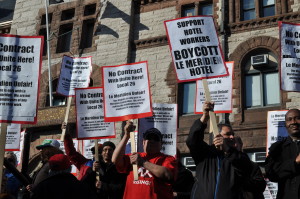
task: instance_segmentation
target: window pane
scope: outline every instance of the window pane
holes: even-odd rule
[[[73,24],[67,24],[60,26],[59,35],[57,42],[57,48],[56,52],[59,53],[63,52],[67,52],[69,51],[71,46],[71,42],[72,34]]]
[[[263,6],[274,5],[275,4],[274,0],[263,0]]]
[[[53,106],[56,106],[65,105],[66,98],[65,97],[61,97],[53,96]]]
[[[264,93],[265,105],[278,104],[280,103],[280,95],[279,80],[278,73],[271,73],[269,74],[264,74],[263,79],[264,77]]]
[[[275,6],[271,6],[263,8],[263,17],[272,16],[276,15],[275,14]]]
[[[243,0],[243,9],[245,10],[250,9],[254,9],[255,7],[254,0]]]
[[[209,4],[205,5],[200,5],[199,8],[200,6],[199,10],[199,14],[202,15],[213,15],[213,9],[211,8],[213,8],[212,4]]]
[[[261,85],[260,76],[258,75],[251,75],[247,76],[246,77],[246,107],[250,107],[259,106],[261,105]]]
[[[195,82],[190,82],[192,83],[184,83],[183,86],[183,109],[182,113],[185,114],[190,113],[194,113],[194,102],[195,98],[196,84]]]
[[[256,18],[255,14],[256,16],[255,10],[250,10],[248,11],[244,11],[243,20],[248,20],[255,19]]]
[[[193,8],[184,8],[183,11],[182,15],[183,13],[183,17],[188,16],[194,16],[195,14],[195,9]]]

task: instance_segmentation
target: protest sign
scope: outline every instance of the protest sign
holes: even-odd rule
[[[223,76],[227,76],[228,74],[218,38],[215,28],[213,18],[210,16],[192,16],[172,20],[168,20],[164,22],[167,33],[170,48],[177,77],[178,82],[192,81],[209,78],[213,78]]]
[[[104,121],[106,122],[123,121],[130,119],[135,119],[139,118],[152,116],[151,104],[150,91],[147,62],[143,60],[143,62],[113,66],[106,66],[102,67],[103,82],[104,90],[104,114],[105,116]]]
[[[267,126],[267,137],[266,152],[268,155],[268,150],[271,145],[277,141],[281,141],[283,139],[288,136],[288,133],[285,126],[285,115],[287,112],[287,110],[280,110],[278,111],[268,111]]]
[[[263,194],[265,199],[276,199],[277,194],[278,190],[278,183],[272,182],[267,179],[265,179],[266,183],[267,183],[266,186],[265,190]]]
[[[94,88],[79,89],[75,89],[76,97],[76,102],[77,134],[77,139],[88,139],[115,138],[115,124],[113,123],[104,122],[103,101],[103,87],[92,87]]]
[[[161,132],[163,136],[162,143],[162,148],[161,152],[170,155],[175,156],[176,154],[177,132],[177,104],[153,104],[152,108],[153,110],[153,116],[151,117],[143,118],[139,119],[138,142],[138,150],[139,152],[143,152],[143,145],[142,143],[143,139],[143,135],[145,131],[151,128],[156,128]]]
[[[0,122],[15,123],[32,124],[36,123],[38,99],[38,93],[41,65],[41,61],[43,45],[43,36],[27,36],[5,35],[0,34]]]
[[[281,90],[288,91],[300,91],[300,58],[283,58],[281,62]]]
[[[59,81],[57,89],[57,93],[58,93],[65,96],[74,96],[75,94],[74,88],[85,88],[89,86],[90,80],[90,76],[92,71],[91,56],[87,57],[72,57],[64,56],[62,61],[60,77],[59,76]]]
[[[281,59],[280,63],[281,67],[281,90],[288,91],[294,91],[299,92],[300,90],[300,34],[300,24],[289,23],[283,22],[279,22],[280,37],[281,47]]]
[[[14,151],[15,156],[16,154],[18,165],[16,166],[19,166],[21,164],[23,151],[24,145],[25,130],[24,130],[19,134],[21,134],[20,141],[20,150],[18,151]]]
[[[227,66],[229,72],[229,76],[224,77],[220,77],[212,79],[208,79],[207,81],[211,98],[211,102],[212,100],[215,104],[214,109],[214,113],[231,113],[232,111],[232,88],[233,74],[234,62],[226,62],[226,66]],[[202,108],[203,104],[205,101],[205,94],[204,89],[202,84],[202,80],[200,80],[196,82],[196,88],[195,109],[195,113],[198,114],[202,114]]]
[[[7,127],[6,143],[5,148],[6,151],[19,151],[20,149],[21,130],[21,124],[8,124]]]
[[[280,20],[279,25],[281,48],[281,57],[282,59],[287,58],[300,58],[300,24],[282,22]]]

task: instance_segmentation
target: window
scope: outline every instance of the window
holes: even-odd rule
[[[256,1],[252,0],[241,0],[241,20],[245,21],[254,19],[258,17],[263,17],[274,16],[275,14],[275,0],[259,0],[257,4]]]
[[[245,87],[245,92],[244,90],[245,98],[245,108],[254,108],[270,106],[275,106],[280,104],[280,95],[279,78],[277,65],[277,61],[273,53],[265,49],[261,49],[250,54],[250,58],[252,56],[260,55],[264,54],[267,58],[268,61],[266,63],[254,64],[251,63],[250,59],[246,61],[244,73],[245,75],[244,79]]]
[[[56,52],[59,53],[66,52],[70,51],[71,45],[73,28],[73,24],[66,24],[61,26],[60,27],[59,32],[59,36],[57,42],[57,48]]]
[[[66,104],[67,98],[67,97],[61,95],[57,93],[56,94],[57,85],[58,87],[58,82],[59,78],[58,78],[52,81],[52,100],[53,106],[61,106]],[[50,106],[49,97],[49,89],[48,87],[48,92],[46,100],[46,106]],[[90,81],[89,87],[93,86],[93,81],[91,78]]]
[[[249,20],[254,19],[256,18],[255,5],[254,0],[243,0],[242,7],[243,20]]]
[[[213,15],[213,4],[211,3],[201,3],[196,7],[195,2],[194,4],[184,5],[182,8],[182,17],[188,16],[203,15]],[[198,11],[197,9],[198,6]]]
[[[82,31],[80,47],[81,49],[86,48],[88,48],[92,46],[93,37],[94,33],[94,27],[95,21],[94,19],[84,20],[82,27]]]
[[[50,48],[56,48],[55,53],[62,53],[79,54],[80,49],[85,49],[85,52],[80,52],[81,53],[90,52],[96,50],[93,48],[94,28],[97,23],[97,14],[100,8],[99,2],[95,0],[92,0],[85,3],[87,1],[79,1],[78,3],[72,2],[54,5],[51,6],[52,10],[48,15],[49,16],[50,42],[51,43]],[[38,34],[45,36],[44,52],[43,55],[47,55],[46,34],[46,17],[45,13],[40,15],[40,23],[38,28]],[[52,55],[53,58],[57,58],[61,55]],[[42,8],[40,12],[44,11]]]
[[[190,5],[188,6],[184,6],[182,10],[182,17],[189,16],[194,16],[195,14],[195,6],[194,5]]]
[[[211,4],[200,4],[199,7],[199,15],[208,15],[212,16],[213,14],[213,5]]]
[[[179,114],[181,115],[192,114],[194,113],[195,103],[196,84],[196,82],[188,82],[186,83],[181,83],[179,84],[178,93]]]
[[[64,10],[61,15],[61,21],[69,20],[73,19],[73,18],[75,14],[75,8],[72,9]]]
[[[84,16],[87,16],[95,14],[96,10],[96,4],[92,4],[85,6],[84,12]]]
[[[275,15],[275,1],[273,0],[263,0],[262,3],[262,11],[261,15],[262,17],[273,16]]]
[[[39,35],[44,36],[43,51],[43,55],[44,57],[47,53],[47,34],[46,29],[40,29]]]

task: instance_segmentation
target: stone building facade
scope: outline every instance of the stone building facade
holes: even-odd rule
[[[65,0],[60,3],[48,6],[50,32],[51,64],[52,80],[54,89],[59,76],[61,60],[63,55],[76,56],[92,56],[93,69],[91,86],[101,86],[101,66],[117,65],[148,60],[152,99],[153,103],[177,103],[179,110],[177,145],[181,152],[188,155],[189,152],[185,144],[186,138],[193,121],[200,117],[185,109],[185,96],[191,96],[185,88],[193,88],[192,84],[177,83],[163,21],[189,15],[208,14],[214,17],[216,27],[223,49],[226,61],[234,61],[233,113],[222,118],[228,118],[232,124],[235,131],[243,140],[245,150],[249,152],[265,151],[266,143],[266,120],[268,111],[292,108],[298,108],[300,97],[300,93],[279,91],[279,80],[278,67],[280,53],[278,21],[299,22],[300,16],[299,6],[300,2],[293,0],[252,0],[247,1],[239,0],[124,0]],[[40,88],[38,118],[38,124],[24,126],[32,133],[31,154],[36,153],[35,148],[44,138],[60,138],[60,126],[64,117],[65,106],[63,98],[53,93],[58,106],[49,107],[47,99],[48,93],[48,76],[47,53],[44,51]],[[44,0],[17,0],[11,27],[18,35],[46,35],[46,30],[45,16],[46,12]],[[251,65],[251,56],[262,55],[268,56],[269,64],[261,68],[256,68]],[[75,129],[75,115],[73,101],[69,121]],[[117,123],[118,136],[112,141],[119,142],[122,123]],[[259,86],[261,92],[257,92],[249,82]]]

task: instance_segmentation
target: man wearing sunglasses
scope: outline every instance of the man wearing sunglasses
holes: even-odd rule
[[[220,134],[213,139],[213,145],[208,145],[204,140],[204,134],[209,118],[209,111],[213,111],[214,103],[210,102],[205,102],[203,105],[203,114],[201,118],[195,121],[191,129],[186,143],[195,162],[196,166],[196,178],[191,195],[191,199],[200,199],[204,198],[215,199],[236,199],[253,198],[257,199],[264,198],[262,194],[265,188],[266,184],[259,168],[255,163],[251,162],[247,155],[241,151],[242,147],[242,143],[240,138],[235,136],[230,124],[223,124],[219,125],[219,130]]]
[[[143,135],[143,148],[144,152],[140,153],[125,154],[125,148],[130,136],[130,132],[134,130],[133,122],[127,121],[125,128],[124,126],[125,133],[122,139],[113,154],[113,158],[112,159],[119,173],[128,173],[124,195],[123,199],[162,199],[160,198],[169,199],[173,198],[173,194],[171,184],[177,171],[177,164],[175,158],[164,154],[160,152],[162,145],[162,134],[158,129],[154,128],[148,129]],[[138,164],[138,180],[134,182],[132,164]]]

